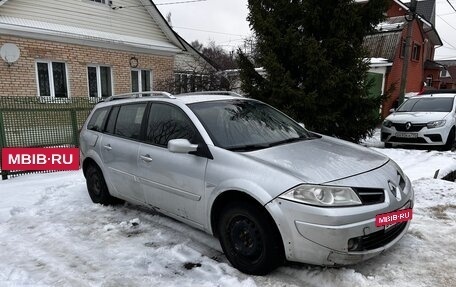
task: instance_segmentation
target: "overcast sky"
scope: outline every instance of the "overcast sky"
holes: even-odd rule
[[[197,0],[198,2],[192,2],[183,4],[169,5],[157,5],[164,16],[171,12],[172,23],[173,27],[183,38],[189,42],[196,40],[206,44],[210,41],[214,41],[228,50],[234,49],[243,44],[243,40],[251,35],[249,25],[246,19],[248,13],[247,4],[247,0]],[[437,5],[436,28],[445,46],[436,49],[436,59],[456,59],[456,11],[448,4],[447,0],[436,0]],[[156,4],[164,3],[186,1],[184,0],[155,0]],[[456,9],[456,0],[449,0],[453,5]]]

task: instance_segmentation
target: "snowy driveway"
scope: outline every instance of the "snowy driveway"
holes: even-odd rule
[[[375,149],[390,156],[399,163],[413,182],[416,198],[413,221],[408,234],[390,251],[364,263],[344,268],[324,268],[294,264],[279,269],[270,275],[262,277],[247,276],[230,267],[222,253],[217,240],[199,231],[149,210],[126,204],[118,207],[106,207],[92,204],[86,190],[84,179],[81,172],[72,172],[30,175],[0,182],[0,286],[240,286],[456,286],[456,184],[432,178],[436,168],[450,169],[456,165],[456,152],[435,152],[395,149]]]

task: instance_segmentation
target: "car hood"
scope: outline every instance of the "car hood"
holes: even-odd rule
[[[389,158],[381,154],[364,147],[344,141],[324,136],[322,138],[297,142],[246,153],[244,155],[254,160],[281,170],[286,173],[293,175],[306,183],[311,183],[320,184],[364,173],[377,168],[388,162]]]
[[[427,123],[431,121],[435,121],[444,119],[448,114],[448,112],[395,112],[387,117],[386,120],[389,120],[393,122],[402,123],[410,122],[415,123]]]

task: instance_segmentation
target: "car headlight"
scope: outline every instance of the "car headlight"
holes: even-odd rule
[[[390,128],[392,126],[392,122],[390,120],[386,120],[383,122],[383,126]]]
[[[300,185],[289,190],[283,194],[279,196],[280,198],[295,201],[301,203],[320,206],[326,207],[349,206],[361,205],[362,203],[357,195],[352,188],[348,187],[331,186],[315,185]]]
[[[440,120],[436,121],[432,121],[427,123],[427,128],[432,129],[430,128],[435,128],[444,126],[446,122],[446,120]]]

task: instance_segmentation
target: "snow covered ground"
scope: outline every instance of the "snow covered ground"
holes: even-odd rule
[[[116,207],[108,207],[92,204],[86,190],[85,181],[81,172],[70,172],[29,175],[0,182],[0,286],[241,286],[450,286],[456,286],[456,183],[433,178],[436,169],[447,170],[455,169],[456,153],[406,149],[382,149],[375,137],[366,143],[376,150],[393,158],[412,180],[417,195],[413,221],[408,234],[391,250],[364,263],[343,268],[325,268],[295,264],[291,264],[263,277],[247,276],[231,267],[221,252],[217,240],[206,234],[147,209],[127,204]]]

